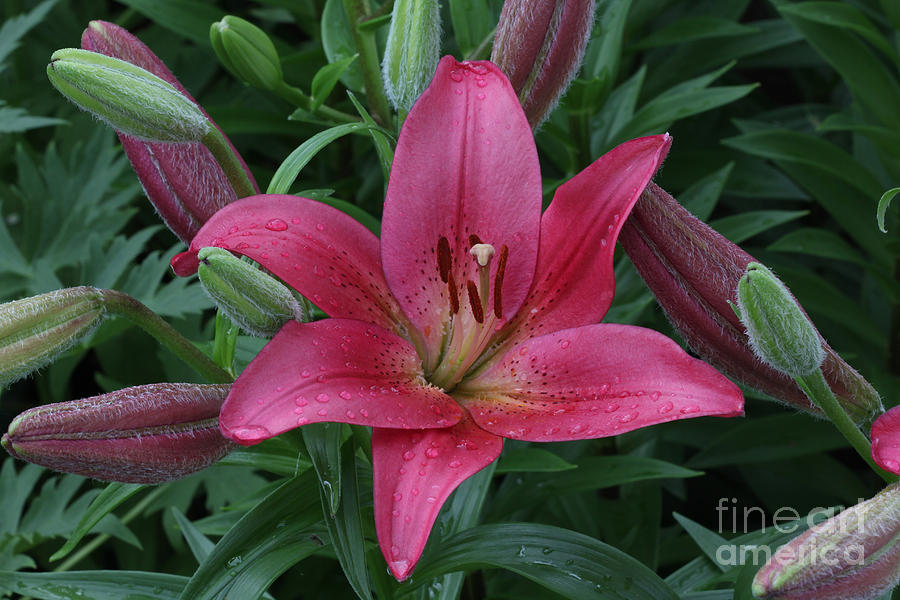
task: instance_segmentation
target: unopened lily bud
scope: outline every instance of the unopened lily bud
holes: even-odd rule
[[[288,321],[298,317],[302,314],[299,303],[288,288],[277,280],[225,250],[215,247],[208,247],[200,250],[198,254],[199,263],[198,276],[205,290],[223,312],[246,332],[259,337],[272,337]]]
[[[121,143],[148,197],[164,222],[183,242],[189,243],[210,216],[238,197],[223,170],[210,151],[201,142],[181,143],[158,143],[141,140],[117,131]],[[195,101],[161,60],[137,38],[126,30],[112,23],[97,20],[90,23],[83,33],[81,41],[82,48],[124,60],[148,71],[168,82],[190,101]],[[252,182],[252,176],[229,141],[232,151],[239,160]],[[210,118],[211,126],[218,127]]]
[[[521,102],[529,122],[534,129],[546,119],[568,87],[581,65],[591,30],[595,4],[593,0],[550,0],[538,2],[531,0],[505,0],[494,39],[491,60],[507,75]]]
[[[769,600],[873,600],[895,587],[900,579],[900,484],[894,483],[871,499],[856,505],[821,523],[779,548],[756,574],[752,584],[752,593],[758,598]]]
[[[144,140],[166,142],[188,142],[200,140],[209,132],[211,125],[200,109],[169,83],[146,70],[119,59],[86,50],[68,48],[54,52],[46,72],[53,86],[75,104],[128,135]]]
[[[407,112],[432,80],[439,60],[441,29],[439,3],[435,0],[397,0],[394,5],[382,69],[383,80],[388,98],[397,110]]]
[[[0,305],[0,388],[48,364],[56,357],[93,332],[103,319],[105,312],[100,291],[90,287],[78,287],[59,290],[7,303]]]
[[[817,332],[785,285],[765,266],[755,262],[749,264],[738,285],[737,292],[738,305],[742,321],[746,328],[750,345],[761,360],[776,369],[794,378],[805,377],[819,368],[824,359],[824,351]]]
[[[14,457],[59,471],[110,481],[131,483],[154,484],[181,478],[215,463],[233,448],[233,443],[222,436],[218,426],[218,412],[231,386],[172,383],[163,383],[132,387],[90,398],[37,407],[24,412],[14,419],[2,439],[2,446]]]
[[[625,250],[672,323],[689,346],[703,359],[733,378],[784,403],[820,416],[822,411],[811,402],[791,378],[759,361],[749,344],[742,324],[728,303],[736,300],[735,292],[747,266],[755,259],[690,213],[661,188],[651,183],[643,193],[623,227],[619,239]],[[821,368],[827,382],[841,405],[856,422],[865,421],[882,410],[880,397],[868,382],[848,364],[818,334],[825,356]]]
[[[220,21],[213,23],[210,29],[210,38],[212,46],[223,65],[236,77],[254,87],[270,91],[279,88],[283,82],[283,74],[279,56],[274,45],[265,32],[255,25],[241,18],[229,15]]]

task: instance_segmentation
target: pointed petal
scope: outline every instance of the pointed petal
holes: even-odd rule
[[[457,388],[453,395],[468,411],[479,426],[502,437],[531,441],[558,441],[611,436],[662,422],[701,416],[738,416],[743,414],[743,398],[739,388],[704,362],[690,357],[673,341],[653,330],[626,325],[596,324],[562,331],[530,339],[511,349],[499,362]]]
[[[900,475],[900,406],[892,408],[878,417],[873,424],[871,430],[871,437],[872,443],[871,448],[872,456],[875,462],[884,469],[893,473]]]
[[[245,445],[257,443],[304,424],[316,422],[339,422],[385,428],[413,429],[450,427],[460,420],[462,412],[453,399],[423,380],[419,359],[412,344],[379,327],[358,320],[327,319],[311,323],[288,322],[250,364],[234,383],[220,414],[220,428],[226,437]]]
[[[469,236],[474,234],[500,252],[503,245],[508,246],[508,258],[502,284],[502,314],[507,319],[519,308],[529,289],[536,262],[541,204],[541,179],[533,136],[517,98],[505,76],[490,62],[460,63],[447,56],[441,60],[431,84],[410,111],[399,138],[387,192],[382,229],[382,257],[389,286],[412,322],[425,334],[431,364],[439,351],[443,325],[450,312],[448,285],[440,278],[436,250],[440,236],[447,238],[453,263],[451,273],[460,293],[460,305],[468,306],[463,297],[467,279],[479,282],[474,259],[467,253],[471,247]],[[495,279],[498,259],[491,263],[491,282]],[[488,305],[493,307],[493,293]]]
[[[539,259],[533,288],[512,327],[511,337],[514,343],[530,337],[568,328],[599,322],[607,312],[614,294],[613,256],[618,234],[633,206],[668,152],[672,139],[667,133],[633,140],[623,143],[603,156],[558,189],[551,204],[542,217]]]
[[[246,198],[232,204],[216,213],[193,240],[188,251],[175,257],[172,263],[177,274],[186,275],[193,273],[197,265],[196,253],[204,246],[218,246],[253,259],[312,301],[331,316],[363,320],[393,330],[401,313],[384,280],[379,260],[379,243],[374,234],[346,214],[323,203],[308,199],[285,195],[260,195]]]
[[[372,437],[374,480],[374,503],[376,530],[382,552],[394,576],[401,581],[410,575],[421,555],[435,520],[444,502],[458,485],[496,459],[502,450],[502,439],[479,428],[467,418],[451,428],[426,430],[414,432],[391,429],[374,429]]]

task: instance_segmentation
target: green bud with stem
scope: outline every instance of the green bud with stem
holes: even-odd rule
[[[394,5],[385,53],[382,65],[382,74],[387,96],[394,108],[406,114],[433,78],[440,56],[440,46],[441,28],[439,3],[435,0],[397,0]]]
[[[210,40],[213,48],[223,65],[237,78],[256,88],[276,92],[284,83],[280,58],[274,45],[266,33],[254,24],[235,16],[229,15],[211,25],[210,32]]]

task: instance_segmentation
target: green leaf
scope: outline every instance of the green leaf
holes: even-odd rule
[[[634,45],[633,49],[641,49],[678,44],[702,39],[727,37],[758,33],[759,29],[752,26],[739,24],[732,20],[711,16],[701,16],[697,17],[688,17],[674,21],[654,32]]]
[[[320,107],[331,92],[341,77],[355,60],[359,56],[357,53],[330,64],[326,65],[319,69],[312,80],[311,89],[311,95],[312,99],[311,110],[314,111]]]
[[[334,509],[331,494],[333,489],[323,486],[327,482],[323,479],[320,494],[323,511],[332,511],[332,516],[325,519],[335,552],[349,583],[361,600],[372,600],[369,582],[365,551],[366,544],[362,527],[355,452],[355,445],[347,442],[339,459],[341,463],[339,475],[341,484],[336,491],[341,495],[339,508]]]
[[[625,127],[633,118],[639,95],[643,85],[647,70],[646,66],[642,65],[630,78],[614,89],[600,111],[591,121],[591,155],[598,158],[614,146],[614,135]]]
[[[82,516],[78,524],[63,546],[50,557],[50,561],[56,561],[68,555],[78,544],[83,537],[88,534],[99,521],[125,501],[146,487],[139,484],[114,483],[108,484],[94,500]]]
[[[0,29],[0,73],[5,65],[3,64],[12,52],[18,47],[20,39],[43,20],[51,9],[55,6],[58,0],[46,0],[33,8],[30,12],[10,17],[6,17]]]
[[[718,563],[716,558],[718,549],[722,546],[728,543],[724,538],[712,531],[707,529],[694,521],[675,512],[673,516],[709,559],[715,563],[723,572],[728,570],[727,566]]]
[[[349,134],[373,129],[373,126],[362,123],[350,123],[336,126],[321,132],[308,139],[290,154],[281,164],[274,175],[265,193],[272,194],[287,194],[300,172],[318,152],[332,142],[341,137]]]
[[[120,600],[124,599],[145,600],[176,600],[189,578],[168,574],[121,570],[123,571],[79,571],[56,573],[40,573],[0,572],[0,586],[7,587],[24,596],[29,596],[43,600]]]
[[[29,115],[25,109],[6,106],[4,101],[0,100],[0,134],[7,133],[16,133],[42,127],[68,123],[62,119]]]
[[[377,236],[380,236],[380,229],[381,225],[380,221],[363,209],[347,201],[335,198],[325,197],[317,198],[318,201],[338,209],[352,217],[363,225]]]
[[[758,234],[780,225],[797,219],[807,215],[809,211],[762,210],[758,211],[749,211],[723,218],[710,222],[710,226],[734,243],[738,244]]]
[[[322,46],[329,63],[339,63],[343,61],[357,53],[353,38],[350,23],[346,14],[342,0],[326,0],[321,19],[321,34]],[[358,63],[352,64],[339,76],[339,80],[349,89],[360,93],[364,87],[361,69]]]
[[[177,507],[171,506],[171,512],[195,558],[201,564],[209,555],[213,551],[215,544],[203,535],[183,513]]]
[[[209,3],[198,0],[122,0],[122,2],[162,26],[177,34],[193,41],[202,47],[209,48],[209,25],[223,17],[223,11]]]
[[[423,559],[417,569],[414,582],[426,582],[435,577],[458,570],[466,571],[491,567],[506,569],[529,579],[564,597],[572,600],[620,597],[624,593],[629,600],[675,600],[677,596],[668,585],[647,567],[624,553],[589,536],[547,525],[511,523],[484,525],[460,532],[440,544],[430,559]]]
[[[832,231],[814,228],[800,228],[789,232],[775,242],[768,246],[769,250],[784,252],[790,252],[801,253],[836,260],[849,261],[865,265],[866,261],[858,250],[849,244],[840,236]]]
[[[734,167],[735,163],[732,161],[721,168],[697,181],[679,195],[678,200],[684,207],[700,220],[706,221],[712,213]]]
[[[779,9],[782,14],[788,14],[815,23],[852,31],[858,34],[874,45],[888,57],[896,62],[900,63],[900,57],[888,41],[868,18],[854,5],[842,2],[814,1],[816,2],[804,2],[782,6]]]
[[[696,468],[709,468],[727,465],[738,465],[785,459],[823,452],[847,446],[847,441],[827,422],[814,420],[807,415],[791,414],[757,418],[727,429],[685,463]]]
[[[814,135],[788,130],[772,129],[761,131],[755,131],[722,140],[725,145],[750,154],[773,160],[781,160],[807,165],[826,172],[852,185],[865,194],[873,198],[880,194],[882,188],[872,173],[855,158],[837,146]]]
[[[16,460],[7,456],[0,471],[0,496],[3,500],[0,504],[0,534],[14,533],[18,530],[22,513],[25,505],[35,485],[44,471],[41,467],[31,464],[26,464],[17,474],[15,466]]]
[[[783,0],[775,0],[774,3],[785,19],[803,35],[809,43],[839,74],[849,87],[857,101],[865,107],[884,125],[892,129],[900,128],[900,113],[896,110],[900,103],[900,83],[894,73],[887,69],[881,60],[845,26],[824,25],[792,12]]]
[[[371,127],[369,131],[378,154],[384,180],[386,186],[389,179],[394,153],[393,147],[391,143],[393,138],[379,128],[368,112],[358,100],[352,92],[348,91],[348,95],[351,101],[365,123]],[[380,231],[380,222],[377,229]],[[377,231],[375,235],[380,235]]]
[[[311,463],[303,457],[296,447],[288,442],[284,436],[280,436],[249,447],[240,447],[230,453],[218,463],[221,464],[239,466],[248,466],[284,476],[296,476],[311,467]],[[254,358],[261,348],[257,347],[253,354]],[[239,337],[239,346],[241,341]]]
[[[342,484],[341,467],[341,449],[343,429],[343,425],[339,423],[314,423],[300,429],[308,453],[319,481],[321,490],[327,500],[323,502],[329,514],[333,517],[339,509],[342,495],[341,488]]]
[[[449,0],[449,10],[455,39],[463,57],[470,57],[486,36],[490,34],[493,23],[488,5],[485,0]]]
[[[876,212],[876,217],[879,230],[883,233],[887,233],[887,230],[885,226],[885,220],[886,212],[892,200],[900,191],[900,187],[895,187],[885,192],[879,200]]]
[[[510,472],[550,472],[563,471],[577,468],[577,466],[568,462],[551,452],[536,448],[523,448],[502,454],[495,471],[498,474]]]
[[[259,598],[275,578],[288,568],[301,560],[320,547],[304,530],[321,519],[321,512],[315,491],[316,483],[311,471],[288,480],[247,512],[219,541],[188,582],[179,598],[183,600],[211,600],[220,598],[227,592],[230,597],[252,600]]]

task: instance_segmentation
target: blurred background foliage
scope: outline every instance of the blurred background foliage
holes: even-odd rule
[[[746,419],[675,422],[609,439],[540,446],[509,442],[497,468],[467,482],[447,505],[412,584],[390,582],[373,540],[369,467],[361,457],[344,456],[344,507],[358,501],[363,519],[349,515],[323,522],[314,479],[288,478],[281,496],[265,496],[289,476],[309,472],[310,458],[298,431],[229,457],[223,464],[182,481],[153,488],[112,488],[5,459],[0,470],[0,572],[0,591],[50,598],[70,597],[25,572],[118,569],[148,572],[132,576],[111,572],[110,583],[156,590],[149,597],[176,598],[189,579],[200,597],[256,598],[272,580],[275,598],[366,598],[370,587],[381,597],[531,598],[581,597],[580,588],[559,587],[559,580],[595,577],[595,597],[604,597],[604,569],[624,568],[639,588],[647,574],[606,555],[606,565],[590,566],[585,535],[618,549],[657,572],[680,598],[748,598],[752,568],[715,564],[715,549],[733,536],[730,514],[715,511],[722,497],[737,511],[739,533],[755,532],[782,506],[804,514],[814,507],[853,503],[878,491],[880,485],[829,424],[778,406],[749,391]],[[831,345],[882,392],[886,408],[897,404],[900,361],[897,207],[888,210],[888,234],[877,231],[874,212],[880,195],[900,182],[900,6],[893,0],[806,2],[747,0],[599,0],[593,35],[582,71],[562,103],[537,134],[547,202],[556,186],[625,139],[669,130],[676,142],[656,181],[693,212],[776,271],[790,287]],[[319,68],[353,53],[341,0],[258,0],[250,2],[183,0],[0,0],[0,302],[77,284],[113,288],[132,294],[199,343],[211,339],[212,306],[193,279],[173,279],[167,262],[181,245],[157,220],[111,130],[73,107],[51,88],[44,73],[48,57],[57,47],[77,47],[88,20],[102,18],[130,29],[161,57],[234,142],[264,189],[285,155],[332,124],[316,121],[283,100],[239,83],[221,67],[208,42],[209,25],[226,14],[241,16],[266,30],[281,53],[286,81],[308,92]],[[114,320],[42,372],[0,394],[0,426],[26,408],[155,381],[188,381],[197,377],[140,331]],[[378,219],[386,182],[370,136],[365,131],[329,143],[304,168],[292,188],[348,201]],[[487,58],[500,0],[448,0],[443,3],[443,51],[459,58]],[[617,264],[617,297],[607,321],[649,325],[678,339],[626,257]],[[93,531],[64,560],[49,560],[65,539],[91,529],[79,524],[89,502],[112,498]],[[292,514],[290,531],[262,542],[245,518],[264,506],[274,514]],[[365,97],[355,65],[328,96],[327,105],[356,115],[346,91]],[[530,535],[546,542],[541,570],[525,545],[504,547]],[[243,337],[238,349],[245,364],[263,342]],[[742,541],[766,542],[779,536],[769,526]],[[453,532],[478,522],[492,524],[466,538]],[[122,597],[102,594],[105,578],[88,578],[97,597]],[[466,579],[443,574],[455,568],[472,571]],[[364,550],[372,568],[353,566]],[[743,508],[760,506],[745,525]],[[386,19],[373,23],[383,38]],[[569,557],[566,543],[581,548]]]

